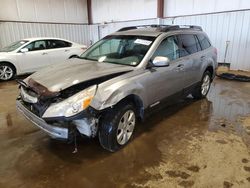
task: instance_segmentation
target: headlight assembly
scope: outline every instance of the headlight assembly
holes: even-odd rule
[[[86,109],[90,104],[96,92],[97,86],[95,85],[88,88],[83,90],[84,91],[79,92],[65,100],[61,102],[52,104],[50,106],[45,112],[43,116],[43,118],[56,117],[69,117],[73,116]]]

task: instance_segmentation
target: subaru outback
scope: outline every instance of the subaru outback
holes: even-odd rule
[[[193,98],[198,99],[204,98],[208,94],[217,66],[217,50],[212,45],[205,32],[198,26],[160,25],[152,25],[148,26],[141,26],[127,27],[105,37],[87,49],[79,58],[69,60],[70,62],[61,65],[57,65],[38,71],[24,80],[18,80],[20,90],[20,94],[17,99],[17,107],[25,117],[53,138],[65,140],[72,140],[78,135],[90,137],[98,137],[102,147],[110,151],[116,151],[126,145],[131,139],[138,121],[143,120],[148,112],[167,102],[192,94]]]

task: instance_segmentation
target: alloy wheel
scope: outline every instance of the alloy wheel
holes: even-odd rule
[[[210,87],[210,85],[211,81],[210,76],[206,74],[203,79],[202,85],[201,88],[201,92],[204,97],[208,92]]]
[[[127,143],[131,137],[133,133],[135,126],[136,119],[134,111],[130,110],[129,110],[124,113],[124,114],[121,118],[118,126],[117,133],[117,140],[118,144],[123,145]]]
[[[4,65],[2,66],[0,66],[0,79],[3,80],[7,80],[11,79],[14,73],[13,74],[13,69],[11,67]]]

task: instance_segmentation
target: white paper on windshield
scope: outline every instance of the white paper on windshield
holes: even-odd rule
[[[152,41],[141,39],[136,39],[134,42],[134,43],[139,44],[146,45],[147,46],[151,44],[152,42]]]

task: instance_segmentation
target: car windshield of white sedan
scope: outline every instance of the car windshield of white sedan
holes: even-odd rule
[[[112,35],[106,37],[95,44],[80,56],[81,59],[85,59],[90,60],[107,63],[122,64],[122,65],[137,66],[141,61],[149,49],[155,39],[155,37],[143,36],[124,36]]]
[[[25,40],[20,40],[22,41],[18,41],[13,43],[8,46],[4,47],[5,48],[0,49],[0,52],[9,52],[13,51],[17,49],[29,41]]]

